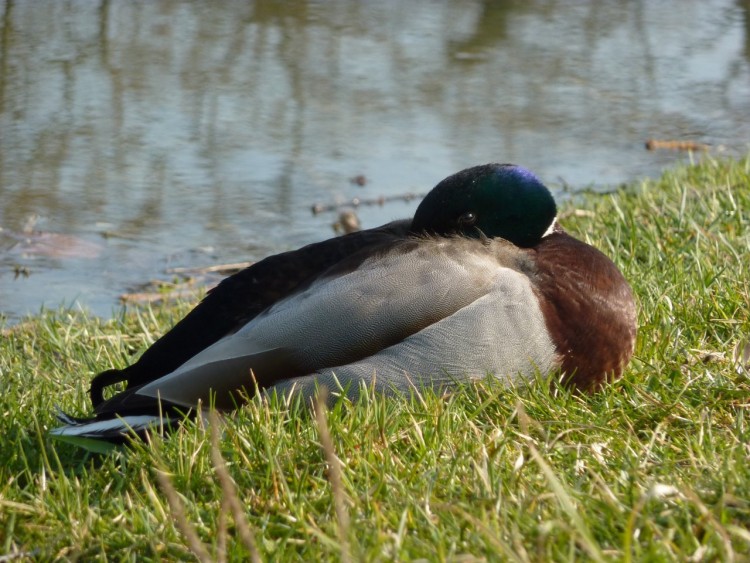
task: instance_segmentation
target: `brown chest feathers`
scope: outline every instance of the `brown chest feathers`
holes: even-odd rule
[[[597,390],[605,383],[619,377],[633,353],[636,335],[636,308],[631,288],[612,261],[598,250],[570,236],[560,229],[547,237],[530,252],[536,253],[537,274],[536,287],[549,333],[562,358],[563,382],[588,392]]]

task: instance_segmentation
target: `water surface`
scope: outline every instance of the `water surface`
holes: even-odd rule
[[[743,154],[750,139],[750,2],[736,0],[639,2],[555,1],[266,2],[97,2],[82,1],[4,2],[0,22],[0,228],[0,312],[12,321],[43,306],[80,305],[106,317],[118,307],[118,295],[151,278],[168,278],[167,268],[251,260],[331,236],[335,214],[312,215],[310,205],[426,191],[442,178],[462,168],[491,161],[515,162],[531,168],[558,193],[561,187],[607,189],[624,182],[654,175],[684,156],[670,151],[650,152],[642,148],[646,138],[688,139],[710,144],[714,153]],[[413,214],[417,201],[393,202],[357,210],[365,228]],[[363,187],[349,180],[358,174],[367,178]]]

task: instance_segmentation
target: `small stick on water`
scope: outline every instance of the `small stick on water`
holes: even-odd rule
[[[327,389],[323,388],[316,395],[315,412],[321,445],[328,467],[327,475],[331,486],[338,526],[338,533],[341,546],[341,562],[346,563],[351,562],[351,555],[348,541],[349,523],[349,516],[346,508],[340,463],[335,453],[327,421],[326,409]]]
[[[404,193],[390,196],[382,196],[375,198],[360,198],[356,197],[346,202],[338,204],[330,204],[314,203],[311,207],[312,215],[317,215],[321,213],[337,211],[343,208],[348,207],[357,208],[361,206],[373,206],[377,205],[381,206],[388,202],[397,201],[409,202],[415,199],[422,199],[425,194]]]
[[[706,151],[710,149],[710,145],[690,140],[671,140],[649,139],[645,143],[645,148],[651,151],[661,149],[672,150],[695,151]]]

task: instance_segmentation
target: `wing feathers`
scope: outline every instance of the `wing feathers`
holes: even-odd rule
[[[369,358],[459,311],[487,294],[496,284],[496,276],[514,262],[509,243],[495,240],[496,253],[487,252],[486,242],[466,239],[406,240],[346,273],[320,279],[305,290],[281,301],[252,320],[239,330],[202,351],[171,373],[143,387],[136,393],[182,405],[191,406],[215,393],[215,404],[222,408],[233,408],[239,399],[231,392],[243,386],[251,392],[256,381],[261,388],[337,366],[342,366]]]

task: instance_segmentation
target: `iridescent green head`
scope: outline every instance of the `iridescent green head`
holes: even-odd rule
[[[519,166],[508,164],[487,164],[466,169],[443,180],[426,196],[417,209],[412,224],[412,231],[446,235],[456,234],[478,238],[483,234],[488,237],[501,237],[521,247],[530,247],[536,245],[553,222],[557,212],[555,202],[549,190],[529,171]]]

